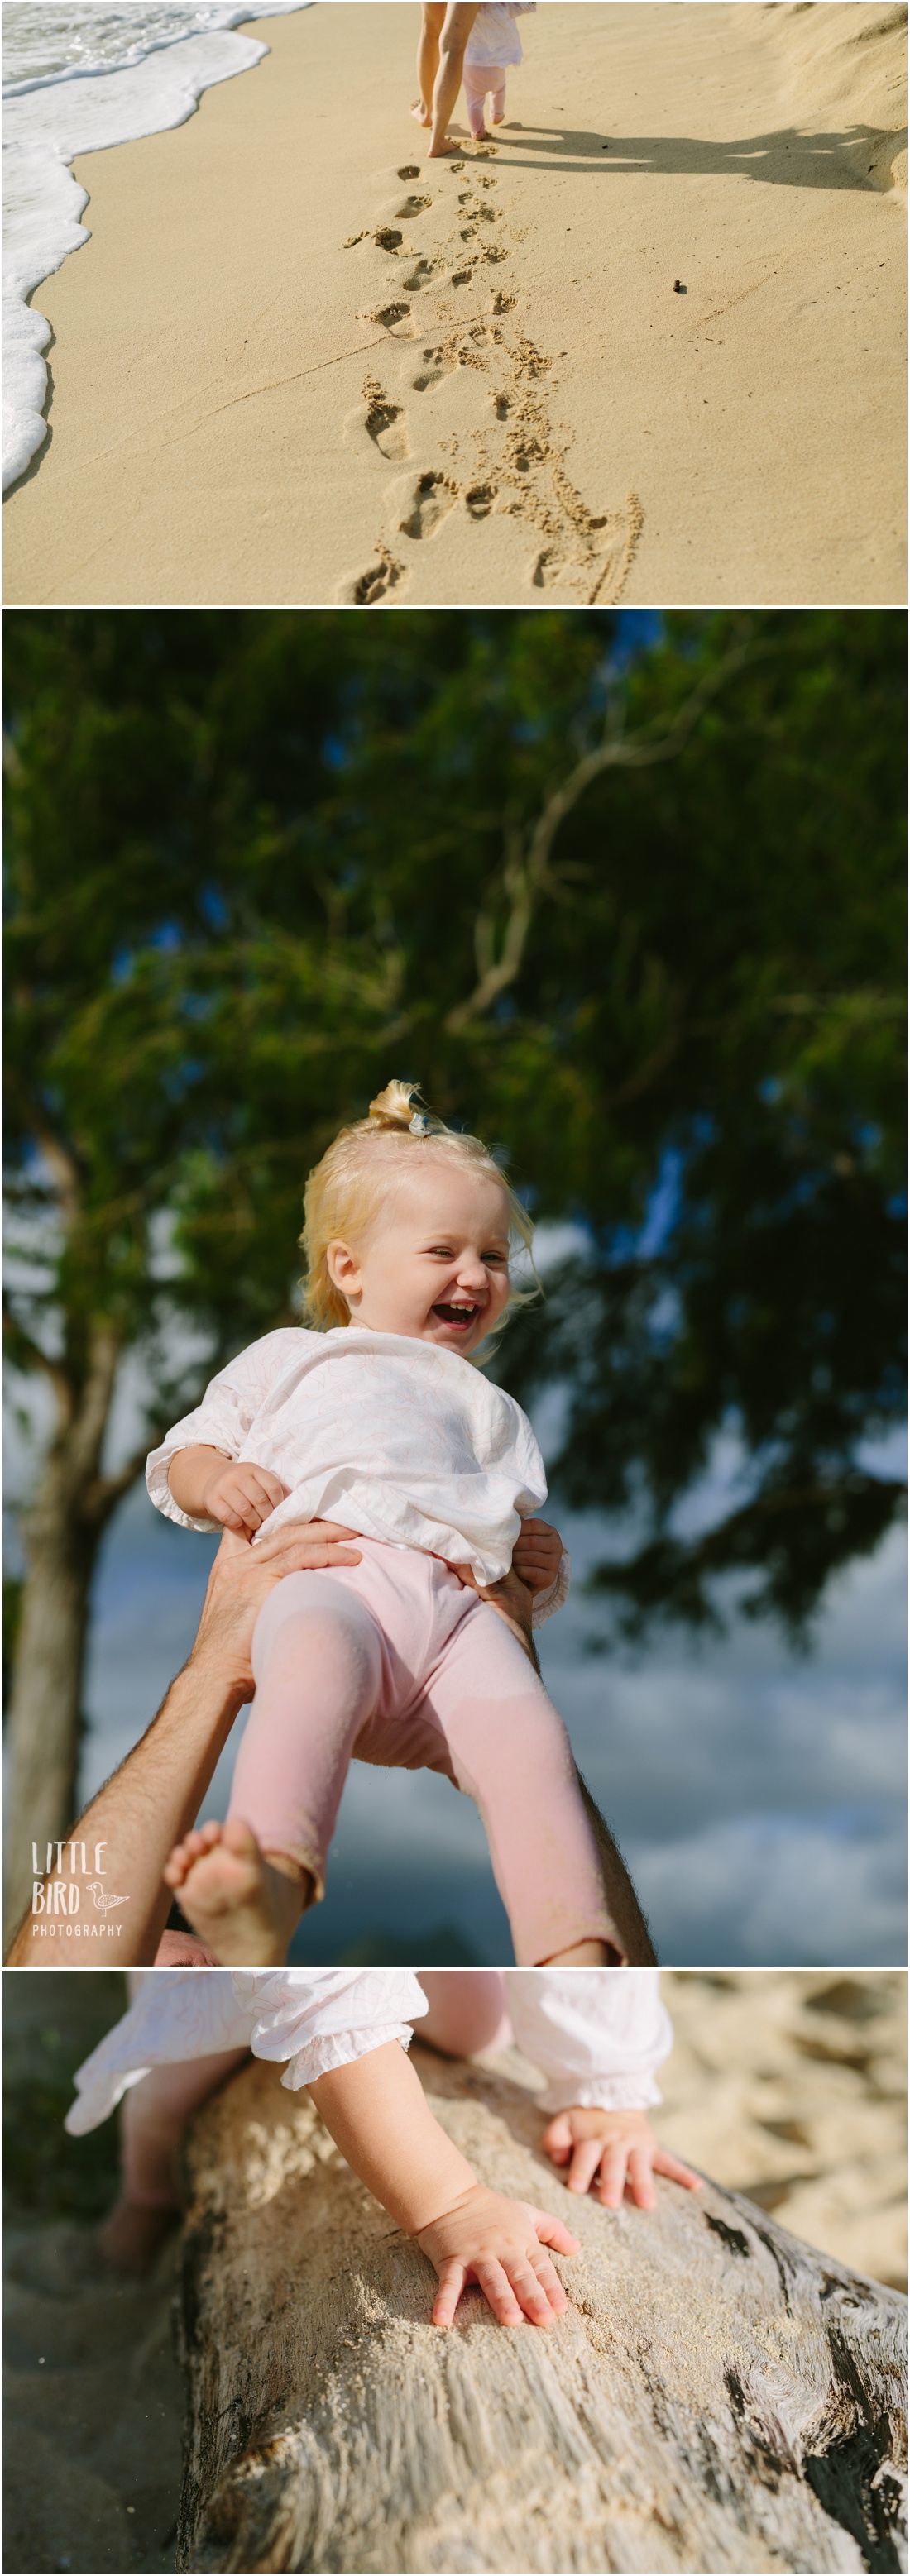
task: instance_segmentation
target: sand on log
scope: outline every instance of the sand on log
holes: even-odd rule
[[[447,2335],[431,2326],[432,2267],[344,2165],[307,2097],[282,2090],[276,2069],[253,2061],[201,2114],[187,2144],[190,2191],[180,2332],[188,2379],[188,2419],[178,2567],[189,2570],[452,2571],[889,2570],[901,2567],[904,2300],[798,2241],[747,2200],[707,2182],[699,2199],[659,2181],[657,2210],[609,2212],[568,2194],[539,2146],[543,2125],[520,2059],[457,2066],[415,2046],[413,2057],[435,2112],[485,2182],[561,2215],[583,2243],[579,2257],[558,2265],[573,2303],[552,2331],[501,2329],[472,2289]]]

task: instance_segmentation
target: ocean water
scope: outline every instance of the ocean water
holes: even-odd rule
[[[39,0],[12,0],[3,13],[4,129],[4,387],[3,490],[23,473],[47,437],[45,352],[51,335],[47,319],[27,300],[68,255],[91,238],[80,218],[88,199],[69,168],[76,155],[171,128],[192,115],[205,88],[249,69],[268,51],[267,44],[234,31],[242,21],[285,14],[311,3],[307,0],[246,0],[243,5],[147,5],[145,0],[110,8],[85,0],[61,9]]]

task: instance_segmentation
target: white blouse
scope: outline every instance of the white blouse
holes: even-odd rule
[[[518,30],[514,22],[519,15],[535,13],[536,0],[484,0],[484,4],[479,7],[468,39],[464,59],[468,64],[482,66],[486,65],[508,67],[522,61],[522,46]]]
[[[71,2134],[85,2134],[105,2119],[127,2091],[154,2067],[244,2047],[268,2062],[287,2062],[281,2084],[294,2091],[396,2038],[406,2047],[428,2005],[416,1974],[405,1969],[286,1968],[253,1970],[189,1969],[144,1971],[130,2007],[74,2076],[78,2095],[64,2123]],[[517,2045],[548,2079],[540,2106],[551,2112],[570,2106],[644,2107],[661,2101],[654,2070],[673,2048],[673,2034],[654,1969],[505,1970],[507,2004]]]
[[[212,1379],[199,1406],[176,1424],[146,1462],[147,1490],[158,1509],[183,1526],[209,1532],[219,1526],[207,1517],[191,1518],[180,1509],[167,1485],[168,1466],[178,1451],[199,1442],[272,1471],[290,1489],[257,1535],[271,1535],[284,1524],[322,1517],[347,1525],[367,1537],[470,1565],[477,1581],[489,1585],[507,1572],[522,1520],[539,1511],[547,1492],[544,1464],[530,1424],[519,1404],[458,1354],[413,1339],[350,1325],[323,1333],[292,1327],[270,1333],[241,1353]],[[534,1600],[534,1626],[560,1606],[569,1587],[569,1562],[564,1554],[556,1581]]]

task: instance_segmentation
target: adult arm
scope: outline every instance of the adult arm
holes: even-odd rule
[[[190,1830],[236,1716],[255,1691],[250,1656],[257,1613],[277,1580],[301,1569],[361,1561],[351,1533],[327,1522],[286,1527],[255,1547],[226,1531],[211,1570],[198,1632],[188,1662],[176,1678],[146,1733],[84,1810],[58,1850],[57,1864],[42,1881],[43,1912],[26,1914],[6,1955],[9,1966],[49,1966],[63,1957],[82,1966],[151,1966],[172,1900],[161,1874],[171,1848]],[[93,1923],[91,1938],[65,1938],[63,1908],[55,1914],[54,1882],[61,1882],[67,1898],[74,1884],[80,1889],[79,1921]],[[111,1895],[126,1900],[106,1912],[95,1910],[88,1883],[107,1880]],[[53,1920],[61,1928],[52,1936],[41,1928]]]

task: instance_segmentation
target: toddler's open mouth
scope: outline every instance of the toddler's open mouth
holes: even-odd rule
[[[432,1311],[446,1324],[465,1331],[474,1321],[479,1311],[477,1305],[454,1305],[441,1302],[435,1305]]]

